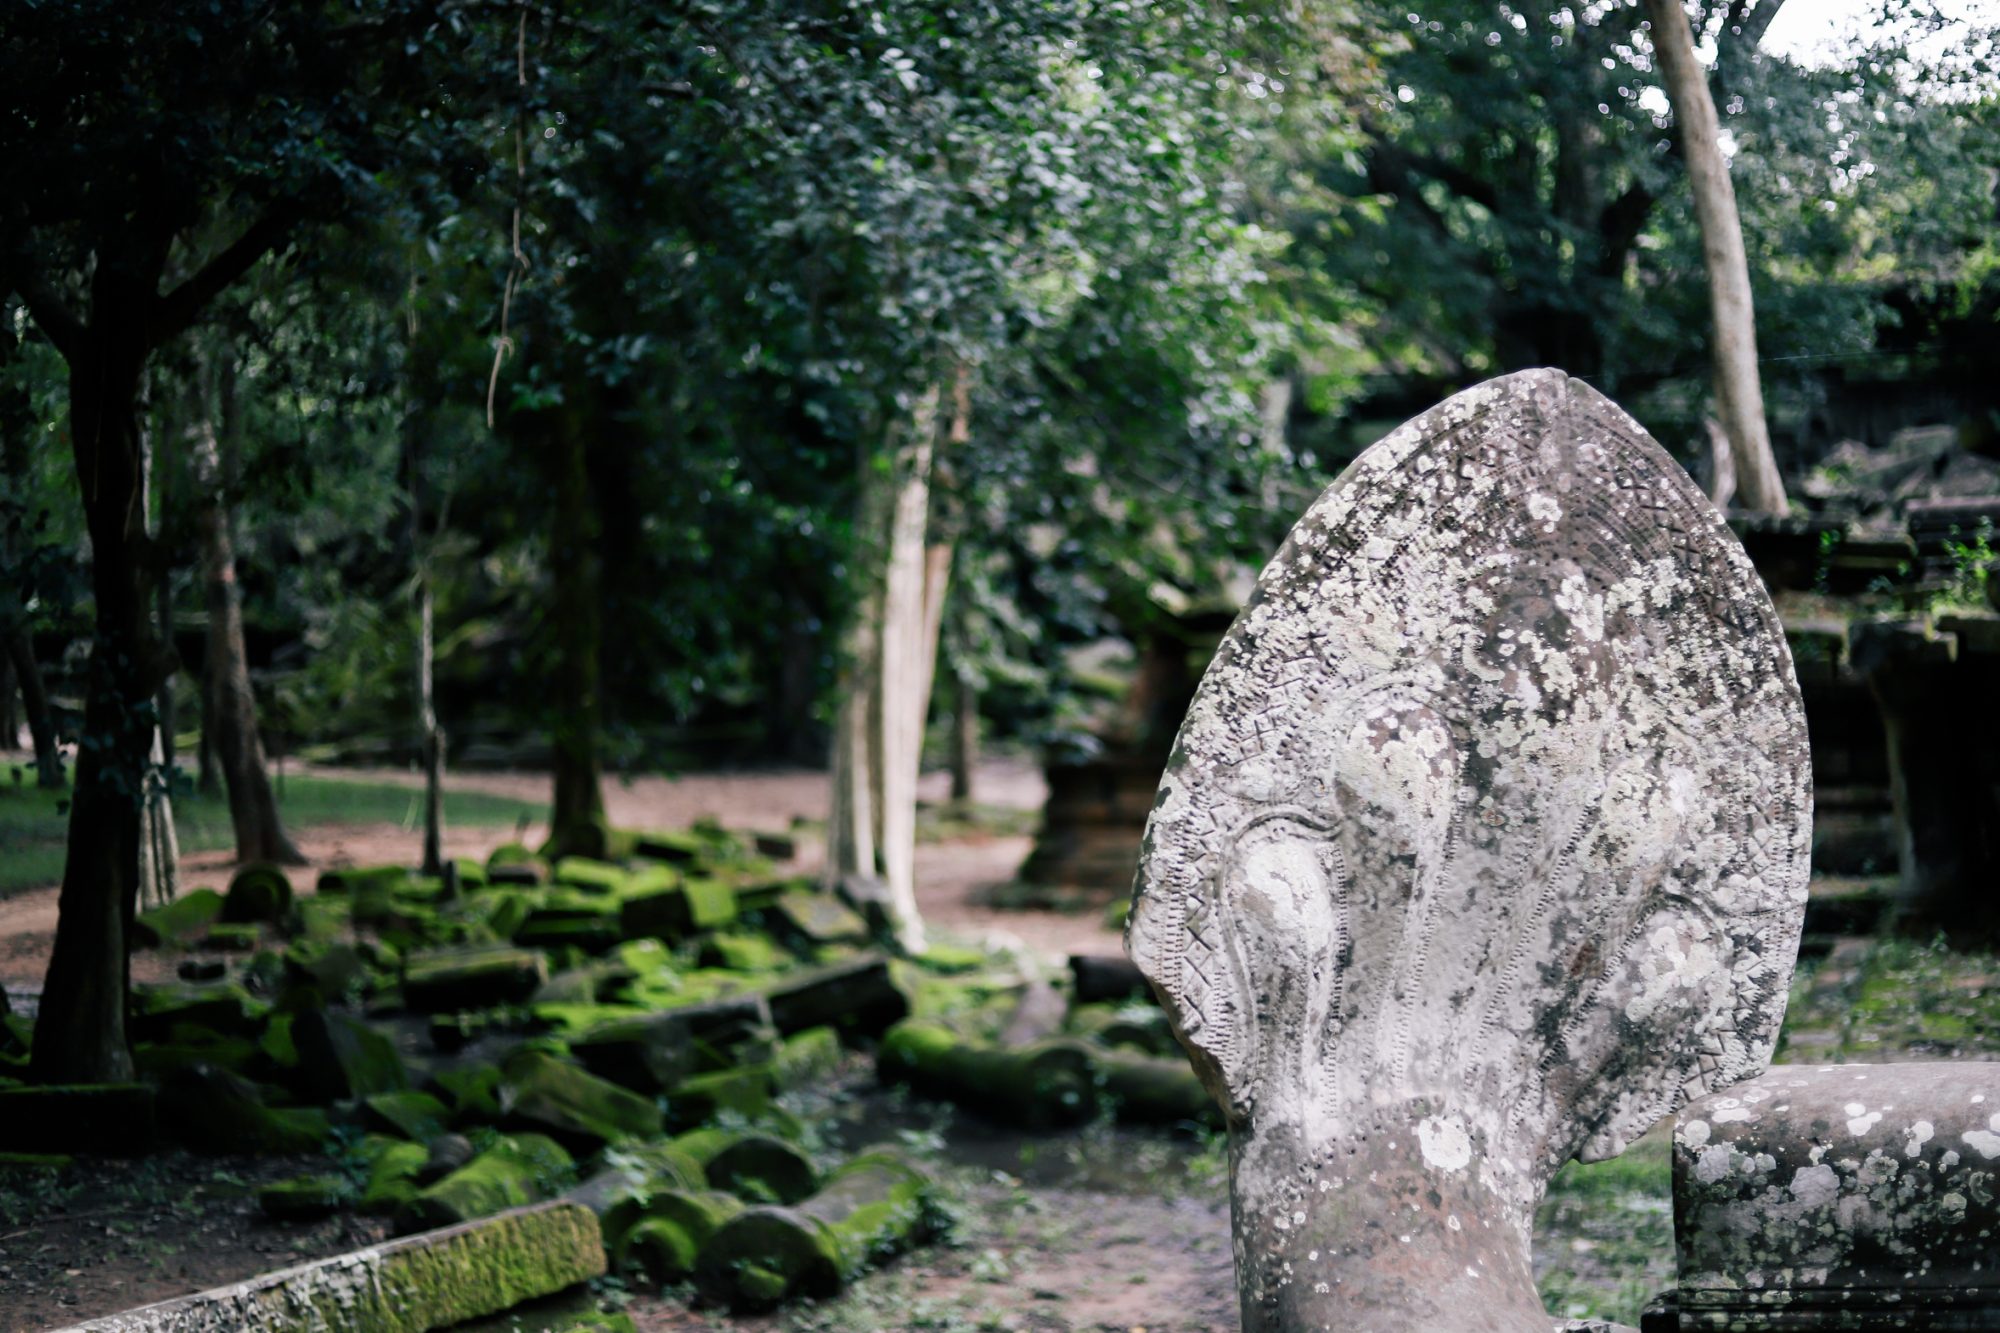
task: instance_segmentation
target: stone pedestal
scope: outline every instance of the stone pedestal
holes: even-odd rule
[[[1648,1333],[1746,1329],[1981,1330],[2000,1328],[2000,1064],[1960,1063],[1781,1067],[1682,1110],[1675,1135],[1674,1195],[1678,1288],[1672,1309],[1648,1318]]]

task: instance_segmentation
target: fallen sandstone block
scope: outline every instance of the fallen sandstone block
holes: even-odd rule
[[[135,947],[159,948],[169,943],[185,942],[201,935],[220,918],[224,904],[223,896],[212,889],[201,888],[190,891],[161,906],[137,913],[133,918],[132,934]]]
[[[885,957],[869,955],[788,976],[766,990],[773,1024],[783,1036],[820,1026],[831,1025],[845,1035],[878,1036],[911,1013],[911,998],[897,983]]]
[[[147,1085],[130,1083],[8,1087],[0,1087],[0,1145],[13,1152],[45,1154],[88,1152],[123,1156],[144,1153],[154,1145],[155,1091]]]
[[[877,1075],[884,1084],[905,1084],[921,1094],[947,1100],[993,1119],[1027,1128],[1045,1128],[1083,1123],[1095,1113],[1098,1103],[1098,1055],[1079,1041],[1058,1038],[1018,1048],[1003,1048],[972,1041],[938,1020],[914,1019],[899,1024],[883,1036],[877,1055]]]
[[[615,1267],[639,1267],[656,1285],[665,1286],[688,1280],[694,1273],[702,1251],[718,1230],[742,1214],[747,1206],[733,1194],[712,1190],[670,1190],[622,1205],[623,1210],[606,1218],[604,1230]]]
[[[335,1333],[422,1333],[497,1313],[603,1274],[607,1265],[596,1221],[586,1209],[560,1202],[513,1210],[483,1220],[415,1235],[321,1261],[261,1275],[247,1281],[89,1321],[61,1333]]]
[[[505,1063],[498,1097],[505,1120],[551,1136],[580,1151],[594,1151],[616,1142],[657,1138],[662,1133],[662,1115],[656,1103],[592,1074],[581,1066],[540,1050],[521,1050]]]
[[[558,1192],[573,1168],[572,1159],[556,1142],[542,1135],[522,1134],[504,1138],[463,1166],[421,1190],[394,1212],[393,1227],[400,1235],[458,1223],[550,1198]]]
[[[429,1013],[480,1008],[527,1001],[547,979],[547,961],[540,952],[508,946],[443,950],[411,955],[403,963],[403,1001],[410,1010]]]
[[[742,995],[695,1005],[690,1005],[594,1027],[570,1043],[572,1054],[592,1073],[639,1092],[654,1094],[672,1089],[705,1065],[704,1053],[717,1052],[742,1041],[772,1024],[767,1003],[761,995]]]
[[[246,866],[236,872],[229,882],[220,917],[226,923],[277,923],[292,909],[294,897],[293,886],[284,871],[276,865],[260,862]]]
[[[767,1309],[797,1297],[822,1298],[835,1294],[873,1260],[892,1255],[927,1239],[932,1226],[925,1198],[927,1180],[916,1168],[891,1152],[874,1152],[857,1157],[832,1175],[820,1192],[795,1206],[751,1207],[722,1225],[702,1248],[694,1273],[697,1290],[708,1300],[739,1310]]]

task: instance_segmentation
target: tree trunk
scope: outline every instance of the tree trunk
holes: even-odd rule
[[[962,666],[955,666],[953,673],[953,719],[950,761],[951,771],[951,800],[966,804],[972,801],[974,792],[973,776],[978,754],[978,693],[970,672]]]
[[[935,659],[934,566],[926,547],[931,471],[936,439],[939,392],[935,387],[917,400],[905,445],[898,451],[883,584],[877,692],[880,703],[881,864],[900,944],[911,953],[923,952],[926,940],[915,897],[914,872],[916,794],[930,681]]]
[[[418,673],[419,716],[425,783],[425,810],[422,873],[433,877],[443,873],[443,816],[442,781],[446,740],[436,712],[434,692],[434,603],[428,567],[419,556],[418,588],[419,610]]]
[[[19,742],[20,720],[17,703],[17,692],[11,655],[0,656],[0,740],[4,740],[5,748],[11,750],[17,747]]]
[[[38,787],[45,789],[60,789],[64,784],[64,772],[53,715],[33,648],[32,638],[25,627],[17,627],[8,637],[7,650],[19,688],[35,755]]]
[[[38,1083],[130,1081],[134,1069],[124,1031],[129,966],[126,941],[139,880],[140,806],[154,721],[152,696],[168,664],[152,629],[140,476],[139,389],[146,353],[144,312],[152,306],[154,284],[102,259],[93,279],[92,322],[70,360],[70,408],[73,454],[92,550],[95,621],[82,739],[78,755],[56,937],[40,1004],[30,1072]]]
[[[1645,0],[1655,46],[1675,115],[1692,188],[1710,287],[1715,368],[1714,387],[1720,421],[1731,445],[1737,479],[1746,509],[1782,515],[1789,506],[1768,433],[1758,372],[1753,301],[1739,215],[1726,161],[1721,150],[1718,118],[1706,78],[1695,54],[1691,26],[1680,0]]]
[[[854,609],[847,635],[845,658],[838,687],[838,705],[832,740],[831,780],[832,788],[824,875],[828,888],[850,875],[872,877],[878,874],[874,803],[874,769],[871,762],[870,719],[874,711],[875,657],[879,623],[879,599],[871,589]]]
[[[234,556],[231,507],[215,426],[204,410],[190,429],[193,471],[197,489],[196,520],[202,546],[208,617],[206,649],[208,693],[204,732],[226,784],[238,862],[266,861],[296,865],[306,861],[285,831],[267,769],[250,678]],[[225,378],[221,391],[225,433],[234,429],[233,389]]]
[[[444,870],[442,781],[447,741],[437,715],[435,699],[435,602],[427,539],[424,529],[425,495],[422,450],[429,424],[423,394],[436,370],[419,339],[414,304],[418,288],[412,281],[406,323],[404,442],[404,465],[409,502],[410,539],[418,605],[417,686],[419,742],[425,780],[424,823],[422,872],[429,876],[440,876]]]
[[[156,683],[142,792],[138,894],[139,903],[160,907],[175,899],[178,889],[178,846],[171,801],[170,770],[166,767],[162,703],[172,675],[173,658],[170,640],[160,640],[163,664]],[[150,427],[149,390],[142,372],[137,406],[139,437],[140,474],[137,501],[146,547],[140,558],[154,566],[144,572],[157,587],[165,572],[157,567],[162,551],[151,499],[155,464],[155,439]]]
[[[9,522],[0,540],[8,586],[0,591],[7,613],[0,627],[5,639],[5,651],[31,735],[39,788],[58,789],[65,784],[57,731],[34,650],[29,618],[13,588],[20,582],[18,564],[24,558],[16,537],[16,523]],[[0,387],[0,474],[7,484],[10,517],[24,521],[27,516],[29,453],[27,434],[32,425],[32,404],[25,387],[11,382]],[[0,328],[0,359],[10,364],[17,345],[10,328]],[[6,735],[10,747],[19,741],[10,694]]]
[[[585,423],[574,409],[564,408],[549,418],[557,437],[548,443],[557,469],[551,552],[556,660],[552,736],[554,783],[550,858],[571,855],[604,856],[608,834],[602,796],[601,709],[602,576],[598,523],[592,500]]]

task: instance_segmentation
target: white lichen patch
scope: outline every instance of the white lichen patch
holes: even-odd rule
[[[1459,1172],[1470,1162],[1472,1154],[1471,1140],[1463,1123],[1455,1116],[1441,1118],[1433,1116],[1418,1122],[1417,1130],[1423,1158],[1429,1165],[1446,1172]]]

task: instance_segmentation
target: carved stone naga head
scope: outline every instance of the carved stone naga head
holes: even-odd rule
[[[1627,414],[1583,383],[1547,369],[1510,375],[1457,395],[1369,448],[1295,526],[1219,649],[1183,725],[1147,831],[1127,945],[1230,1121],[1237,1268],[1246,1330],[1549,1330],[1529,1266],[1532,1215],[1549,1179],[1566,1160],[1609,1158],[1685,1101],[1763,1070],[1782,1018],[1805,907],[1811,796],[1803,712],[1782,627],[1743,549],[1684,472]]]

